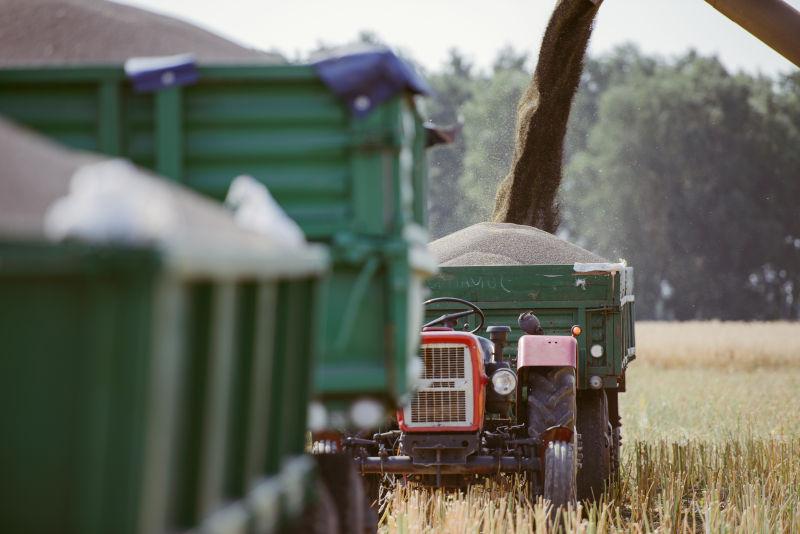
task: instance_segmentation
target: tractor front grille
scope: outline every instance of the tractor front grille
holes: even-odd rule
[[[412,401],[411,407],[412,423],[431,423],[464,422],[466,418],[466,392],[456,390],[427,390],[417,392]]]
[[[421,355],[424,365],[423,379],[430,380],[441,380],[445,379],[464,378],[465,368],[465,346],[461,345],[426,345],[421,348]]]
[[[420,356],[423,361],[423,370],[420,386],[405,409],[405,422],[409,427],[418,426],[424,427],[431,426],[447,427],[452,426],[466,426],[472,424],[474,391],[473,393],[471,353],[467,346],[453,343],[446,344],[425,344],[420,349]]]

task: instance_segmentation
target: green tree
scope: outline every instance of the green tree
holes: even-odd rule
[[[792,107],[790,93],[775,87],[770,80],[729,74],[716,59],[689,54],[673,62],[642,61],[635,53],[620,63],[618,54],[607,63],[608,87],[597,96],[597,116],[585,139],[585,148],[576,140],[562,195],[567,226],[583,243],[611,258],[626,257],[637,269],[637,295],[643,316],[684,319],[718,317],[726,319],[792,316],[791,300],[796,301],[798,267],[793,237],[800,232],[792,199],[798,199],[797,179],[800,175],[800,163],[789,147],[798,146],[797,123],[787,119]]]

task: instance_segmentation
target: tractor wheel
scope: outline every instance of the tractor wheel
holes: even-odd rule
[[[352,457],[344,453],[327,453],[314,456],[319,466],[320,475],[331,495],[337,511],[339,531],[342,534],[361,534],[368,531],[364,521],[368,517],[367,508],[367,501],[361,476],[356,470]]]
[[[363,481],[365,490],[366,504],[365,512],[367,519],[365,520],[368,530],[370,525],[375,525],[376,529],[379,520],[381,509],[380,496],[381,498],[381,490],[383,483],[383,475],[363,475]]]
[[[611,459],[611,481],[618,481],[620,476],[621,460],[621,447],[622,441],[621,430],[621,426],[612,427],[612,436]]]
[[[621,466],[622,424],[619,412],[618,399],[619,392],[615,390],[606,390],[608,405],[608,411],[611,430],[612,445],[610,453],[611,459],[611,481],[619,481]]]
[[[600,498],[611,475],[611,462],[612,434],[609,419],[607,398],[604,390],[586,390],[579,392],[577,400],[577,431],[580,435],[582,448],[581,466],[577,473],[578,498],[582,500],[596,500]]]
[[[554,426],[562,426],[571,429],[575,428],[576,401],[575,384],[575,370],[570,367],[555,367],[529,372],[528,379],[528,404],[527,408],[528,424],[528,432],[531,437],[538,437],[547,429]]]
[[[549,442],[545,452],[544,469],[543,497],[551,502],[553,512],[559,508],[565,508],[570,504],[575,502],[576,490],[576,456],[573,444],[561,441]]]
[[[536,438],[540,437],[545,430],[554,426],[560,426],[575,430],[576,399],[575,378],[575,369],[568,367],[538,368],[528,372],[528,399],[527,407],[528,429],[529,436]],[[530,490],[532,503],[539,496],[544,494],[546,473],[530,473]],[[573,455],[572,464],[574,470],[575,466],[575,459]],[[573,446],[570,447],[574,456],[575,451]]]
[[[339,532],[338,517],[335,503],[327,487],[320,479],[315,485],[316,501],[311,504],[297,523],[290,526],[286,531],[291,534],[330,534]]]

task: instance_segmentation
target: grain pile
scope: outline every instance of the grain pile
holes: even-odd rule
[[[571,264],[576,262],[587,263],[607,262],[607,260],[584,249],[561,239],[547,232],[528,226],[505,223],[479,223],[441,238],[430,243],[429,247],[441,266],[536,265]]]
[[[24,237],[37,237],[43,235],[43,219],[46,211],[53,201],[67,193],[71,177],[78,167],[94,162],[101,161],[102,158],[86,153],[72,151],[0,118],[0,159],[3,163],[0,167],[0,235]]]
[[[53,64],[120,64],[130,57],[158,56],[192,52],[200,63],[274,63],[283,61],[280,56],[243,47],[212,33],[180,20],[104,0],[0,0],[0,66],[29,66]]]
[[[583,61],[600,0],[559,0],[546,29],[533,79],[518,103],[516,144],[511,169],[498,188],[493,217],[493,221],[530,225],[552,233],[557,229],[559,221],[556,197],[560,185],[564,138],[571,106],[583,69]]]
[[[68,149],[48,139],[0,118],[0,211],[0,238],[39,240],[45,236],[45,217],[57,202],[69,193],[75,195],[74,174],[80,168],[86,169],[106,165],[102,176],[93,176],[108,185],[97,192],[95,198],[104,202],[91,204],[80,216],[99,225],[96,234],[104,236],[102,241],[131,241],[127,237],[108,233],[105,229],[116,232],[124,225],[129,225],[132,233],[143,227],[154,227],[154,218],[163,223],[155,237],[161,243],[175,242],[211,245],[218,251],[228,246],[255,251],[278,246],[278,240],[242,229],[223,206],[179,185],[132,166],[122,160],[113,161],[106,157]]]

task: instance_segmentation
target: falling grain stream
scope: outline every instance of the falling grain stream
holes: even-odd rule
[[[557,229],[559,222],[557,195],[560,184],[563,155],[563,142],[572,101],[580,80],[586,50],[592,30],[593,22],[601,0],[558,0],[543,37],[539,58],[531,83],[518,104],[516,143],[511,170],[498,187],[493,221],[533,226],[552,233]]]

